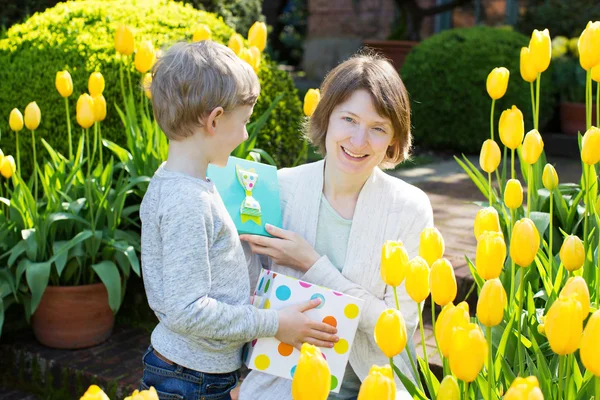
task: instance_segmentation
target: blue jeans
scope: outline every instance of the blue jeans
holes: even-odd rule
[[[205,373],[189,369],[176,364],[170,364],[157,357],[151,345],[143,357],[144,372],[140,387],[140,391],[148,389],[152,386],[156,389],[160,400],[231,400],[230,391],[236,387],[238,382],[237,372],[218,374]]]

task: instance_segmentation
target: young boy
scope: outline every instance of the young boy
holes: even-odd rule
[[[245,126],[249,120],[260,90],[258,79],[251,67],[225,46],[208,41],[175,44],[160,58],[154,68],[151,89],[155,119],[170,140],[168,159],[156,172],[141,205],[143,277],[149,304],[160,321],[151,336],[151,345],[143,359],[145,368],[141,385],[142,389],[154,386],[161,398],[178,399],[199,398],[230,399],[229,393],[237,384],[236,370],[241,366],[241,351],[243,344],[256,338],[273,336],[297,347],[306,342],[329,347],[336,341],[336,330],[328,325],[309,320],[302,312],[319,305],[318,300],[282,310],[260,310],[249,304],[250,288],[249,275],[243,250],[235,227],[213,183],[205,178],[209,163],[225,167],[229,155],[248,135]]]

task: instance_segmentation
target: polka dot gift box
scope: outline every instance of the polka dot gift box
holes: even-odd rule
[[[236,227],[239,234],[253,234],[269,236],[264,227],[267,222],[277,227],[282,225],[279,189],[276,167],[234,157],[229,157],[227,166],[223,168],[210,164],[207,171],[207,176],[215,185]]]
[[[323,287],[304,282],[294,278],[267,270],[263,270],[258,282],[254,296],[254,306],[263,309],[280,309],[312,299],[318,298],[322,301],[318,307],[305,313],[311,319],[324,322],[337,328],[339,340],[332,349],[326,348],[321,348],[323,355],[328,363],[332,377],[331,390],[338,394],[348,360],[350,351],[358,325],[363,300],[348,296]],[[244,350],[244,361],[249,368],[289,379],[293,377],[300,352],[291,346],[281,342],[274,338],[262,338],[249,343]]]

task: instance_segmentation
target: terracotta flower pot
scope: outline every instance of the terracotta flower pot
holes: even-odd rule
[[[579,131],[583,135],[586,130],[586,124],[585,103],[578,103],[560,102],[560,114],[561,128],[562,132],[568,135],[577,135]],[[596,119],[595,102],[592,108],[592,124]]]
[[[111,334],[114,323],[114,315],[108,304],[108,293],[103,283],[78,286],[48,286],[45,291],[40,303],[32,317],[32,328],[37,340],[44,345],[52,348],[75,349],[93,346],[106,340]]]
[[[420,43],[416,41],[376,40],[366,40],[362,43],[367,47],[372,48],[386,57],[391,60],[396,69],[400,70],[408,54],[416,44]]]

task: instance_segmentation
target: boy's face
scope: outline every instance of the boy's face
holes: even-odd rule
[[[248,138],[248,134],[246,126],[250,119],[253,110],[253,106],[245,105],[237,107],[230,111],[220,116],[217,126],[217,133],[215,137],[216,146],[214,146],[211,163],[223,167],[227,165],[228,158],[233,150],[240,144]]]

